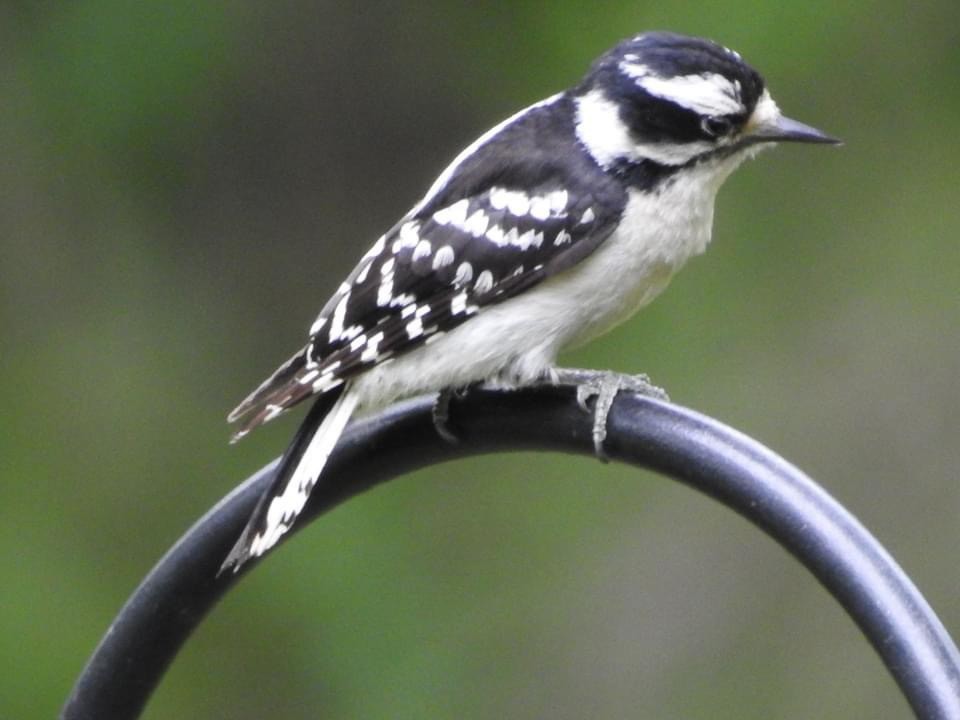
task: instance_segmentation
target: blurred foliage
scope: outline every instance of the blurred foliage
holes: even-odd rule
[[[960,405],[960,214],[958,208],[960,13],[955,0],[758,3],[361,3],[82,1],[1,4],[0,243],[0,393],[0,521],[3,656],[16,659],[0,680],[2,717],[51,718],[116,610],[153,562],[216,499],[283,448],[297,419],[283,420],[231,448],[224,413],[298,344],[321,303],[372,240],[415,200],[455,151],[499,118],[576,80],[596,54],[628,34],[659,27],[713,37],[738,50],[761,69],[785,111],[846,139],[844,149],[782,147],[740,171],[720,195],[713,243],[642,316],[566,360],[574,364],[649,372],[679,402],[709,412],[758,437],[813,474],[872,528],[918,583],[949,628],[960,628],[958,412]],[[314,718],[537,717],[578,718],[905,717],[907,707],[861,635],[833,602],[787,555],[738,518],[660,478],[589,461],[516,454],[442,466],[358,498],[319,522],[248,578],[211,616],[172,668],[145,717]]]

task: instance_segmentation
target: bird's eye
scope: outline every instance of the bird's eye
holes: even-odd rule
[[[706,135],[715,138],[720,138],[729,135],[733,130],[734,126],[732,120],[726,117],[720,116],[706,116],[701,121],[701,128]]]

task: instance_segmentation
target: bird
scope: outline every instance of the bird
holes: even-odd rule
[[[399,399],[432,392],[448,398],[451,391],[481,382],[509,388],[559,380],[556,358],[561,351],[590,340],[622,322],[656,297],[685,262],[704,251],[711,237],[715,197],[723,181],[748,158],[779,142],[836,144],[839,140],[782,114],[760,75],[736,52],[708,39],[657,31],[626,38],[596,59],[578,84],[524,108],[480,136],[453,159],[414,206],[370,247],[323,307],[309,330],[307,342],[227,416],[238,427],[234,441],[309,397],[318,396],[313,408],[220,570],[234,570],[271,549],[294,524],[348,422],[358,414],[376,411]]]

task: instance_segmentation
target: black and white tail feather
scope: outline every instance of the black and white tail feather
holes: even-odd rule
[[[260,498],[243,531],[220,568],[221,573],[231,568],[237,570],[251,558],[260,556],[277,543],[293,524],[317,483],[329,457],[355,408],[356,396],[347,392],[349,385],[339,387],[320,395],[282,458],[273,481]]]
[[[248,559],[263,555],[290,529],[303,508],[344,428],[356,411],[377,409],[399,398],[494,379],[520,385],[548,374],[561,350],[602,333],[652,300],[688,258],[703,251],[709,241],[715,195],[723,180],[762,144],[778,141],[832,142],[819,131],[783,117],[758,75],[737,54],[710,41],[666,33],[651,33],[626,40],[599,58],[578,86],[532,105],[491,129],[457,156],[413,209],[374,244],[329,300],[310,329],[309,341],[228,416],[239,425],[235,440],[312,395],[320,396],[284,457],[272,486],[265,492],[221,569],[238,570]]]

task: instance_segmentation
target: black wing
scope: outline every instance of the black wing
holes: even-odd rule
[[[556,112],[548,105],[521,117],[459,164],[444,187],[418,206],[371,248],[319,314],[307,345],[282,366],[230,415],[231,422],[245,417],[237,438],[310,395],[329,391],[363,370],[422,345],[431,338],[451,330],[491,303],[501,302],[576,264],[590,253],[613,231],[627,201],[623,186],[601,170],[573,142],[572,112]],[[572,102],[564,97],[556,102]]]

